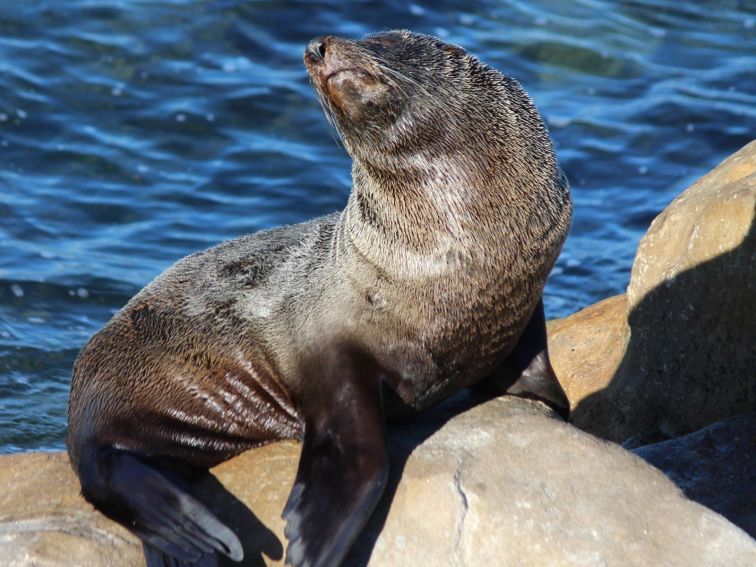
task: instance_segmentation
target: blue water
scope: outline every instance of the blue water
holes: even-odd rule
[[[636,245],[653,217],[681,190],[756,135],[756,2],[605,1],[601,0],[518,2],[321,2],[0,0],[0,452],[63,447],[69,370],[79,347],[135,292],[178,258],[225,239],[284,223],[296,222],[342,208],[350,188],[349,161],[323,117],[300,59],[308,39],[324,33],[353,36],[398,26],[435,34],[462,45],[523,83],[547,119],[562,164],[572,182],[575,205],[574,227],[545,292],[548,317],[563,316],[626,288]]]

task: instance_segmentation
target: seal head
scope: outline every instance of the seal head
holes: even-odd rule
[[[553,154],[548,134],[529,98],[516,81],[489,67],[460,47],[430,36],[400,30],[371,35],[359,41],[327,36],[316,38],[306,47],[304,61],[325,112],[338,131],[348,152],[355,160],[392,172],[422,167],[432,169],[425,161],[446,157],[465,161],[465,167],[448,166],[445,171],[457,177],[474,176],[479,183],[499,176],[504,166],[523,172],[530,166],[529,178],[536,171],[539,179],[558,180],[561,174]]]

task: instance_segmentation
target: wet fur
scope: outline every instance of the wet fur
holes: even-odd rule
[[[303,457],[287,510],[288,561],[295,565],[324,565],[340,562],[380,496],[386,473],[383,416],[427,406],[464,387],[484,381],[504,392],[520,380],[518,394],[539,396],[539,381],[546,383],[541,397],[561,408],[567,403],[548,363],[540,302],[544,283],[565,238],[571,219],[570,194],[541,118],[519,84],[458,48],[432,37],[396,31],[353,41],[329,37],[324,69],[359,68],[330,79],[312,61],[307,64],[322,103],[353,159],[353,189],[344,212],[230,241],[181,260],[134,297],[83,349],[74,367],[69,410],[68,449],[86,499],[142,536],[151,565],[169,564],[171,556],[213,558],[216,551],[236,557],[235,542],[195,500],[167,497],[182,486],[195,474],[249,448],[280,439],[303,439]],[[131,496],[143,485],[168,502],[156,516]],[[186,513],[198,520],[187,529],[174,521]],[[384,407],[382,389],[393,391],[394,407]],[[157,525],[175,526],[155,540]]]

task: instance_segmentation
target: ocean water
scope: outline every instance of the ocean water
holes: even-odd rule
[[[0,452],[63,448],[70,367],[80,346],[141,287],[180,257],[231,237],[332,212],[343,207],[350,188],[349,161],[322,114],[301,61],[305,43],[318,34],[357,36],[384,29],[403,28],[434,34],[459,44],[524,84],[545,117],[573,190],[575,215],[572,231],[545,291],[548,317],[565,316],[600,299],[625,291],[636,245],[652,219],[684,188],[756,135],[756,3],[752,1],[563,0],[458,2],[341,2],[110,0],[0,0]]]

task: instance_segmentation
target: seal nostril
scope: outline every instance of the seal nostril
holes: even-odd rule
[[[313,60],[318,61],[323,61],[325,57],[326,53],[326,37],[321,36],[312,40],[307,46],[306,50],[306,54],[310,56]]]

